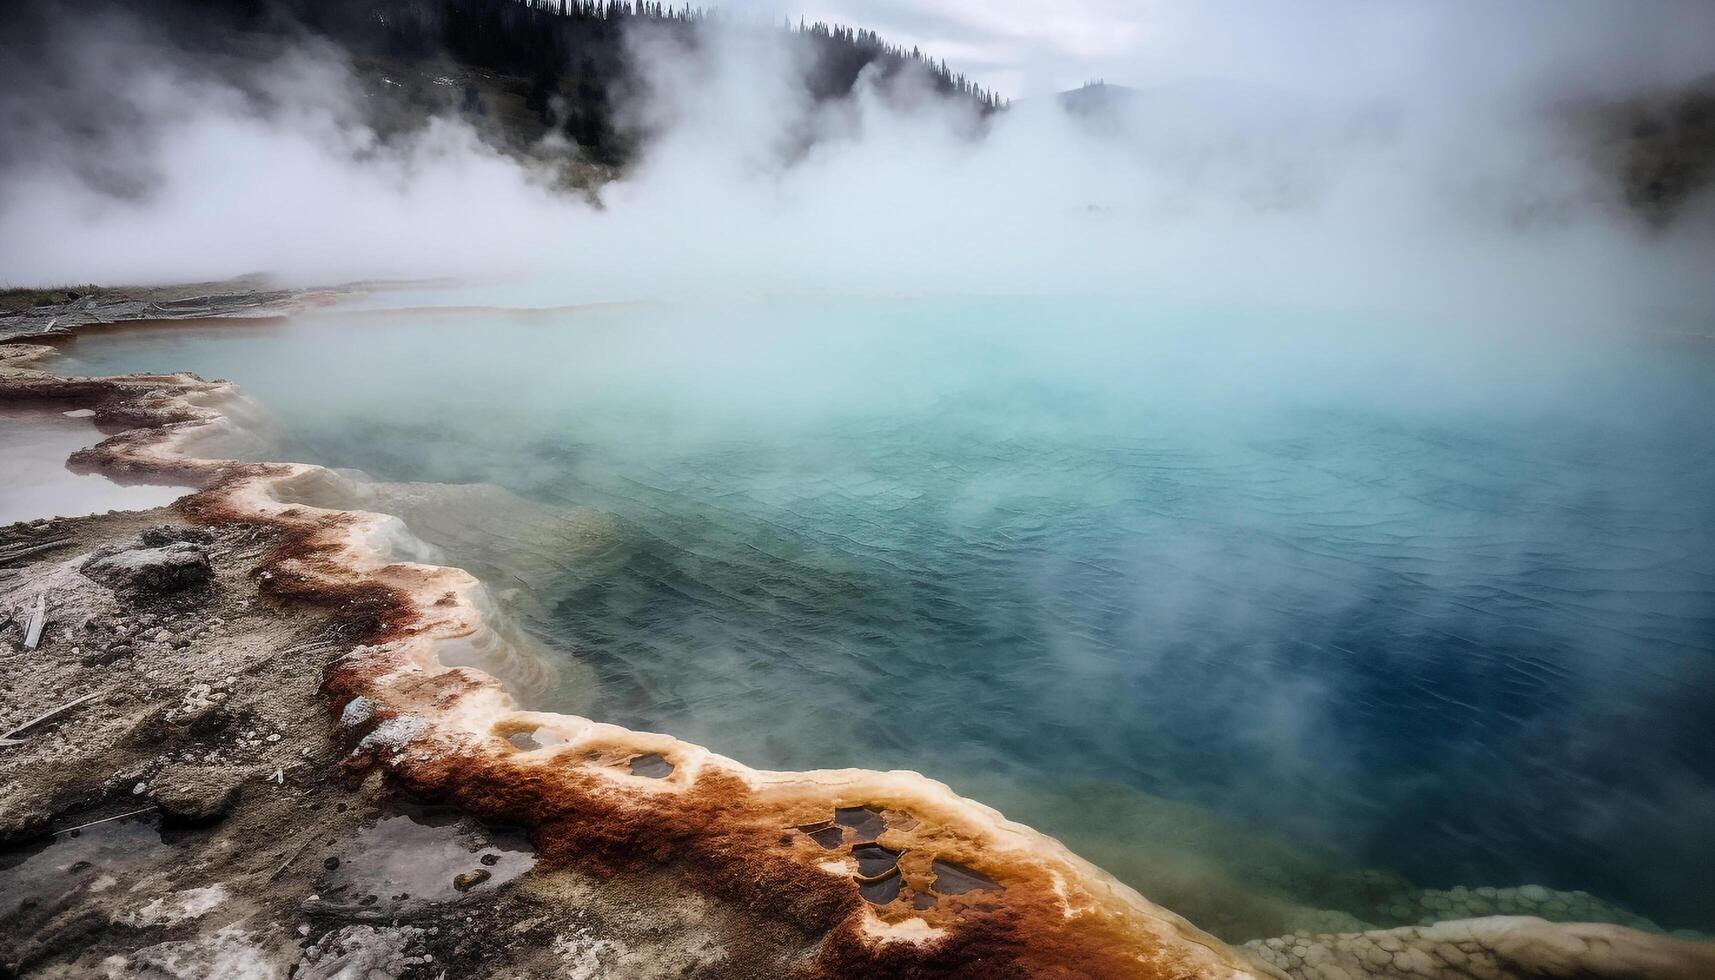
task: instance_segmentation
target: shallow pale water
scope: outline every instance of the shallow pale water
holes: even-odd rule
[[[1161,309],[1122,301],[916,299],[632,307],[539,314],[329,314],[278,324],[92,334],[66,349],[89,372],[186,369],[238,381],[279,419],[279,455],[361,470],[378,480],[498,484],[511,494],[410,491],[407,523],[484,578],[528,629],[583,666],[530,700],[697,741],[757,766],[915,768],[1056,835],[1157,900],[1232,939],[1353,921],[1381,925],[1482,911],[1528,911],[1564,918],[1647,916],[1665,928],[1715,929],[1715,922],[1715,541],[1715,367],[1706,346],[1469,324],[1381,322],[1354,316]]]
[[[67,417],[60,409],[0,407],[0,505],[0,525],[57,516],[81,516],[113,510],[148,509],[171,502],[187,492],[182,488],[152,485],[121,485],[99,475],[73,473],[64,465],[71,454],[106,438],[86,417]]]

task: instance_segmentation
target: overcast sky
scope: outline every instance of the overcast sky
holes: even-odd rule
[[[1176,78],[1232,79],[1329,92],[1443,87],[1450,79],[1478,87],[1551,75],[1556,85],[1575,80],[1595,86],[1678,81],[1715,71],[1715,3],[1708,0],[1164,0],[801,0],[801,6],[770,0],[730,0],[718,5],[784,18],[826,19],[869,28],[906,47],[914,45],[1012,98],[1073,87],[1091,77],[1141,87]]]

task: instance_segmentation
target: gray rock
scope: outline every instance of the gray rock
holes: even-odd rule
[[[32,839],[47,834],[54,814],[48,808],[38,803],[16,805],[19,801],[6,799],[0,807],[0,844],[11,844]]]
[[[112,551],[100,550],[80,567],[86,576],[115,590],[146,594],[172,593],[204,584],[212,578],[212,569],[205,550],[184,541],[161,546]]]
[[[229,812],[239,799],[245,773],[224,768],[175,765],[162,769],[149,788],[150,795],[166,817],[178,823],[198,825],[214,822]]]
[[[207,545],[212,544],[215,540],[213,533],[205,529],[170,525],[164,525],[142,531],[140,538],[145,547],[158,548],[177,543],[191,543]]]

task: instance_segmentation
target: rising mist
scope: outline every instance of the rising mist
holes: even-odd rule
[[[1474,310],[1544,324],[1572,319],[1609,327],[1644,308],[1695,319],[1710,306],[1708,198],[1696,199],[1663,231],[1629,213],[1614,177],[1568,107],[1686,84],[1708,72],[1709,11],[1694,4],[1508,6],[1458,3],[1421,11],[1319,4],[1290,15],[1231,4],[1161,11],[1155,57],[1130,66],[1146,87],[1122,92],[1093,113],[1068,113],[1053,95],[1035,92],[990,115],[903,78],[861,78],[851,97],[817,102],[804,94],[805,49],[794,35],[740,16],[702,20],[691,36],[641,27],[627,38],[633,80],[618,114],[645,139],[637,158],[617,179],[583,193],[555,188],[545,160],[578,148],[552,145],[524,161],[486,144],[455,111],[379,137],[343,53],[311,36],[244,47],[225,59],[192,53],[139,17],[62,8],[13,44],[6,96],[0,268],[12,285],[206,279],[262,271],[296,284],[442,276],[513,281],[513,301],[542,305],[603,300],[794,293],[1134,293],[1178,300]]]

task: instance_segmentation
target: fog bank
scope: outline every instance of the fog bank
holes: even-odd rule
[[[530,164],[483,144],[467,120],[451,114],[384,141],[367,125],[365,97],[339,50],[311,41],[284,46],[240,68],[189,58],[161,33],[118,15],[67,20],[7,75],[30,74],[4,98],[5,154],[0,186],[0,276],[10,284],[200,280],[266,270],[299,285],[377,277],[503,279],[512,304],[788,293],[1144,293],[1178,301],[1474,311],[1539,322],[1628,320],[1642,308],[1697,322],[1715,303],[1703,274],[1711,257],[1707,195],[1664,232],[1629,215],[1587,136],[1559,110],[1565,102],[1687,82],[1707,68],[1687,41],[1712,23],[1696,5],[1509,5],[1504,14],[1466,3],[1389,17],[1334,3],[1309,6],[1301,19],[1252,18],[1243,3],[1163,8],[1157,26],[1176,42],[1173,58],[1135,69],[1157,83],[1093,118],[1067,113],[1053,97],[1025,98],[991,117],[901,84],[861,83],[853,97],[815,105],[801,93],[802,53],[785,32],[719,20],[702,25],[694,45],[643,30],[629,38],[637,84],[623,114],[652,135],[637,164],[592,197],[553,189],[543,160],[576,148],[547,148]]]

